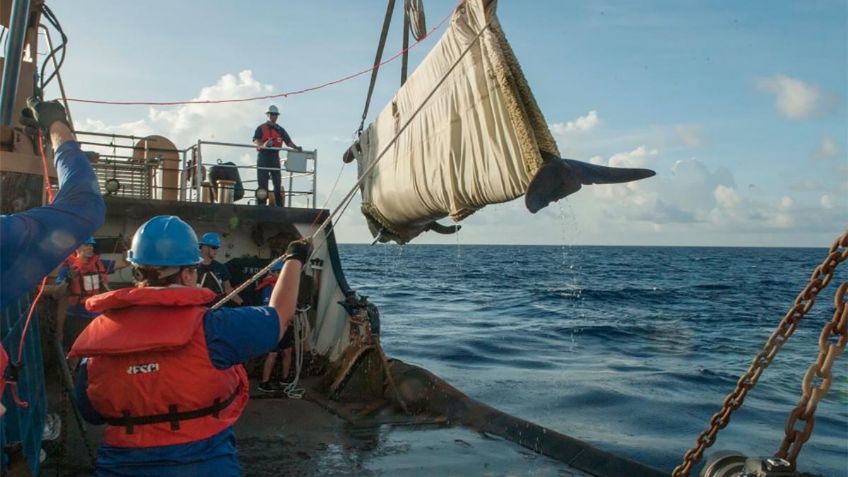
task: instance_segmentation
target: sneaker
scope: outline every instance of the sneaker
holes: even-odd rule
[[[49,441],[58,439],[61,433],[62,424],[60,416],[54,413],[48,413],[45,418],[42,440]]]
[[[272,385],[270,381],[265,381],[267,382],[261,382],[257,387],[260,392],[271,393],[272,393],[277,391],[276,387]]]

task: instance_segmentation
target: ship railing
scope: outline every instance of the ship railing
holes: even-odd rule
[[[268,190],[259,187],[258,174],[259,170],[280,171],[283,204],[274,204],[288,207],[315,207],[317,180],[317,150],[298,151],[287,148],[268,148],[281,151],[281,169],[257,167],[256,145],[202,140],[185,148],[172,148],[170,142],[156,136],[144,137],[129,135],[82,131],[76,131],[83,149],[91,154],[93,167],[97,175],[101,190],[105,196],[190,202],[231,203],[246,205],[262,205],[274,203],[273,180],[268,181]],[[233,171],[238,171],[244,196],[238,198],[237,184],[229,180],[233,178]]]

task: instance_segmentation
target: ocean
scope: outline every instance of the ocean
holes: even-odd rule
[[[381,314],[381,340],[388,355],[423,366],[472,397],[507,412],[616,453],[670,472],[682,459],[752,361],[826,255],[827,249],[662,247],[419,245],[347,245],[339,248],[348,284],[379,307]],[[818,354],[818,335],[834,312],[833,297],[840,282],[848,279],[848,264],[842,264],[835,278],[760,379],[706,455],[716,450],[734,450],[750,456],[772,456],[782,443],[786,419],[801,397],[801,379]],[[848,476],[848,355],[834,364],[832,388],[817,408],[814,431],[798,458],[799,470],[837,477]]]

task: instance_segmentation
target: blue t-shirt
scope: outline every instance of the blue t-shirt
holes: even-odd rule
[[[55,164],[59,180],[59,190],[52,204],[9,215],[0,215],[0,306],[0,310],[16,298],[32,289],[45,276],[63,261],[86,239],[103,225],[105,218],[105,204],[102,198],[97,180],[87,156],[82,152],[77,141],[65,141],[56,151]]]
[[[183,476],[187,475],[218,476],[238,476],[240,472],[233,429],[230,427],[204,440],[182,444],[144,448],[122,448],[102,444],[98,452],[96,476],[124,475],[143,476]],[[225,369],[272,351],[277,345],[280,329],[276,310],[269,307],[236,307],[208,311],[203,322],[205,336],[211,362],[217,369]],[[77,379],[75,393],[80,410],[85,419],[94,424],[105,424],[103,418],[93,407],[86,393],[88,383],[86,361],[82,361]]]
[[[268,306],[270,302],[270,300],[274,287],[275,286],[267,286],[263,288],[262,287],[261,293],[262,303],[263,305]]]

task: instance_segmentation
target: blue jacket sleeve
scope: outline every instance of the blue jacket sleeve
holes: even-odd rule
[[[11,215],[0,215],[0,289],[0,309],[17,297],[33,288],[45,276],[75,250],[81,242],[90,236],[103,225],[105,218],[105,204],[101,195],[96,176],[87,158],[76,141],[66,141],[56,151],[55,162],[60,188],[52,204]]]
[[[210,359],[215,367],[219,369],[224,369],[262,355],[274,350],[278,342],[280,329],[278,316],[274,308],[264,307],[245,307],[223,308],[208,311],[204,319],[204,330]]]

